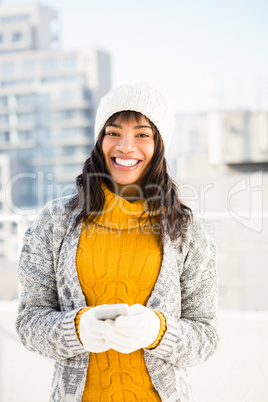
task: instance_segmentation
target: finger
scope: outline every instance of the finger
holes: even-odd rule
[[[91,338],[91,337],[86,340],[86,344],[90,345],[92,347],[102,349],[106,347],[105,339],[99,339]]]
[[[105,339],[104,334],[108,334],[111,329],[110,323],[106,323],[102,321],[97,320],[93,320],[90,322],[86,324],[88,325],[80,325],[79,328],[80,337],[84,337],[86,338],[91,337],[95,339]]]
[[[102,340],[88,339],[84,344],[85,349],[91,352],[95,353],[99,353],[107,351],[109,349],[105,343],[105,340]]]
[[[139,314],[130,316],[120,316],[115,319],[115,325],[116,327],[135,328],[141,328],[147,325],[147,315],[143,313]]]
[[[99,320],[95,319],[97,320],[92,320],[92,321],[89,325],[89,331],[95,332],[103,334],[110,331],[110,325],[109,323],[105,321]]]
[[[130,306],[128,310],[128,315],[135,315],[143,313],[146,309],[146,307],[140,304],[135,304],[131,306]]]
[[[139,338],[146,330],[146,328],[145,327],[139,328],[118,327],[114,325],[112,329],[113,332],[129,338]],[[106,336],[107,339],[110,337]]]
[[[136,337],[126,336],[123,335],[119,333],[112,331],[106,338],[106,340],[115,344],[125,347],[130,347],[134,346],[138,343],[138,339]]]
[[[139,337],[142,331],[146,329],[144,325],[144,327],[121,327],[117,327],[114,320],[106,320],[106,322],[110,324],[110,329],[111,331],[128,337],[133,338]],[[105,334],[106,339],[110,338],[109,337],[110,332],[106,331]]]
[[[99,332],[92,330],[88,330],[88,331],[80,333],[80,336],[90,339],[98,340],[102,340],[106,339],[105,333],[103,332]]]

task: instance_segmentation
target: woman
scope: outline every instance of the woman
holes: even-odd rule
[[[22,291],[16,326],[23,343],[27,348],[56,360],[51,397],[51,401],[192,401],[187,368],[204,361],[214,353],[218,342],[216,325],[217,285],[215,266],[215,244],[200,221],[193,220],[191,209],[180,202],[175,185],[167,173],[165,154],[170,142],[173,125],[173,113],[162,95],[151,86],[134,84],[122,86],[109,92],[101,101],[97,113],[95,127],[96,143],[90,157],[85,163],[82,174],[77,177],[77,192],[74,196],[60,198],[48,203],[33,225],[27,230],[19,264],[19,277]],[[116,319],[98,319],[100,306],[122,303],[129,304],[127,315],[120,314]]]

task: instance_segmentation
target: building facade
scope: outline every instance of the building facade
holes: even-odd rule
[[[0,8],[0,152],[8,155],[10,159],[10,183],[11,199],[8,205],[11,211],[19,213],[23,209],[39,207],[52,198],[70,193],[74,186],[74,179],[81,170],[83,163],[89,154],[93,143],[93,132],[95,111],[100,99],[110,88],[110,59],[108,54],[92,49],[64,52],[57,49],[57,15],[54,10],[37,4],[9,6],[1,3]]]
[[[192,208],[193,212],[206,219],[207,223],[205,229],[211,232],[215,239],[217,246],[220,308],[225,309],[248,310],[268,310],[267,286],[268,280],[267,258],[268,228],[268,132],[267,124],[268,113],[263,111],[231,110],[225,111],[178,115],[176,119],[175,133],[168,156],[168,160],[174,180],[178,183],[181,197],[184,203]]]
[[[95,49],[83,49],[72,51],[62,51],[59,47],[59,28],[57,11],[35,3],[23,5],[10,5],[0,3],[0,255],[1,267],[10,267],[12,260],[14,269],[17,258],[17,248],[18,232],[21,242],[22,232],[26,224],[26,216],[37,214],[48,200],[73,193],[75,185],[75,178],[81,171],[84,162],[89,155],[93,144],[94,117],[99,100],[110,88],[110,55]],[[11,275],[7,268],[1,275]]]

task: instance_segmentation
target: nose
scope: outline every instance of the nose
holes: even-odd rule
[[[128,134],[121,136],[120,140],[117,145],[117,150],[122,151],[120,152],[126,153],[133,152],[133,151],[135,148],[134,138],[130,135],[126,135]]]

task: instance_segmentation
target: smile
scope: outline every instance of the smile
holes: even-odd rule
[[[124,171],[128,171],[136,169],[140,164],[142,162],[141,160],[127,159],[123,159],[112,157],[111,160],[114,167],[115,168],[118,170]]]
[[[138,162],[139,164],[139,160],[135,160],[131,159],[127,160],[118,158],[114,158],[116,164],[118,164],[122,166],[133,166],[137,164]]]

